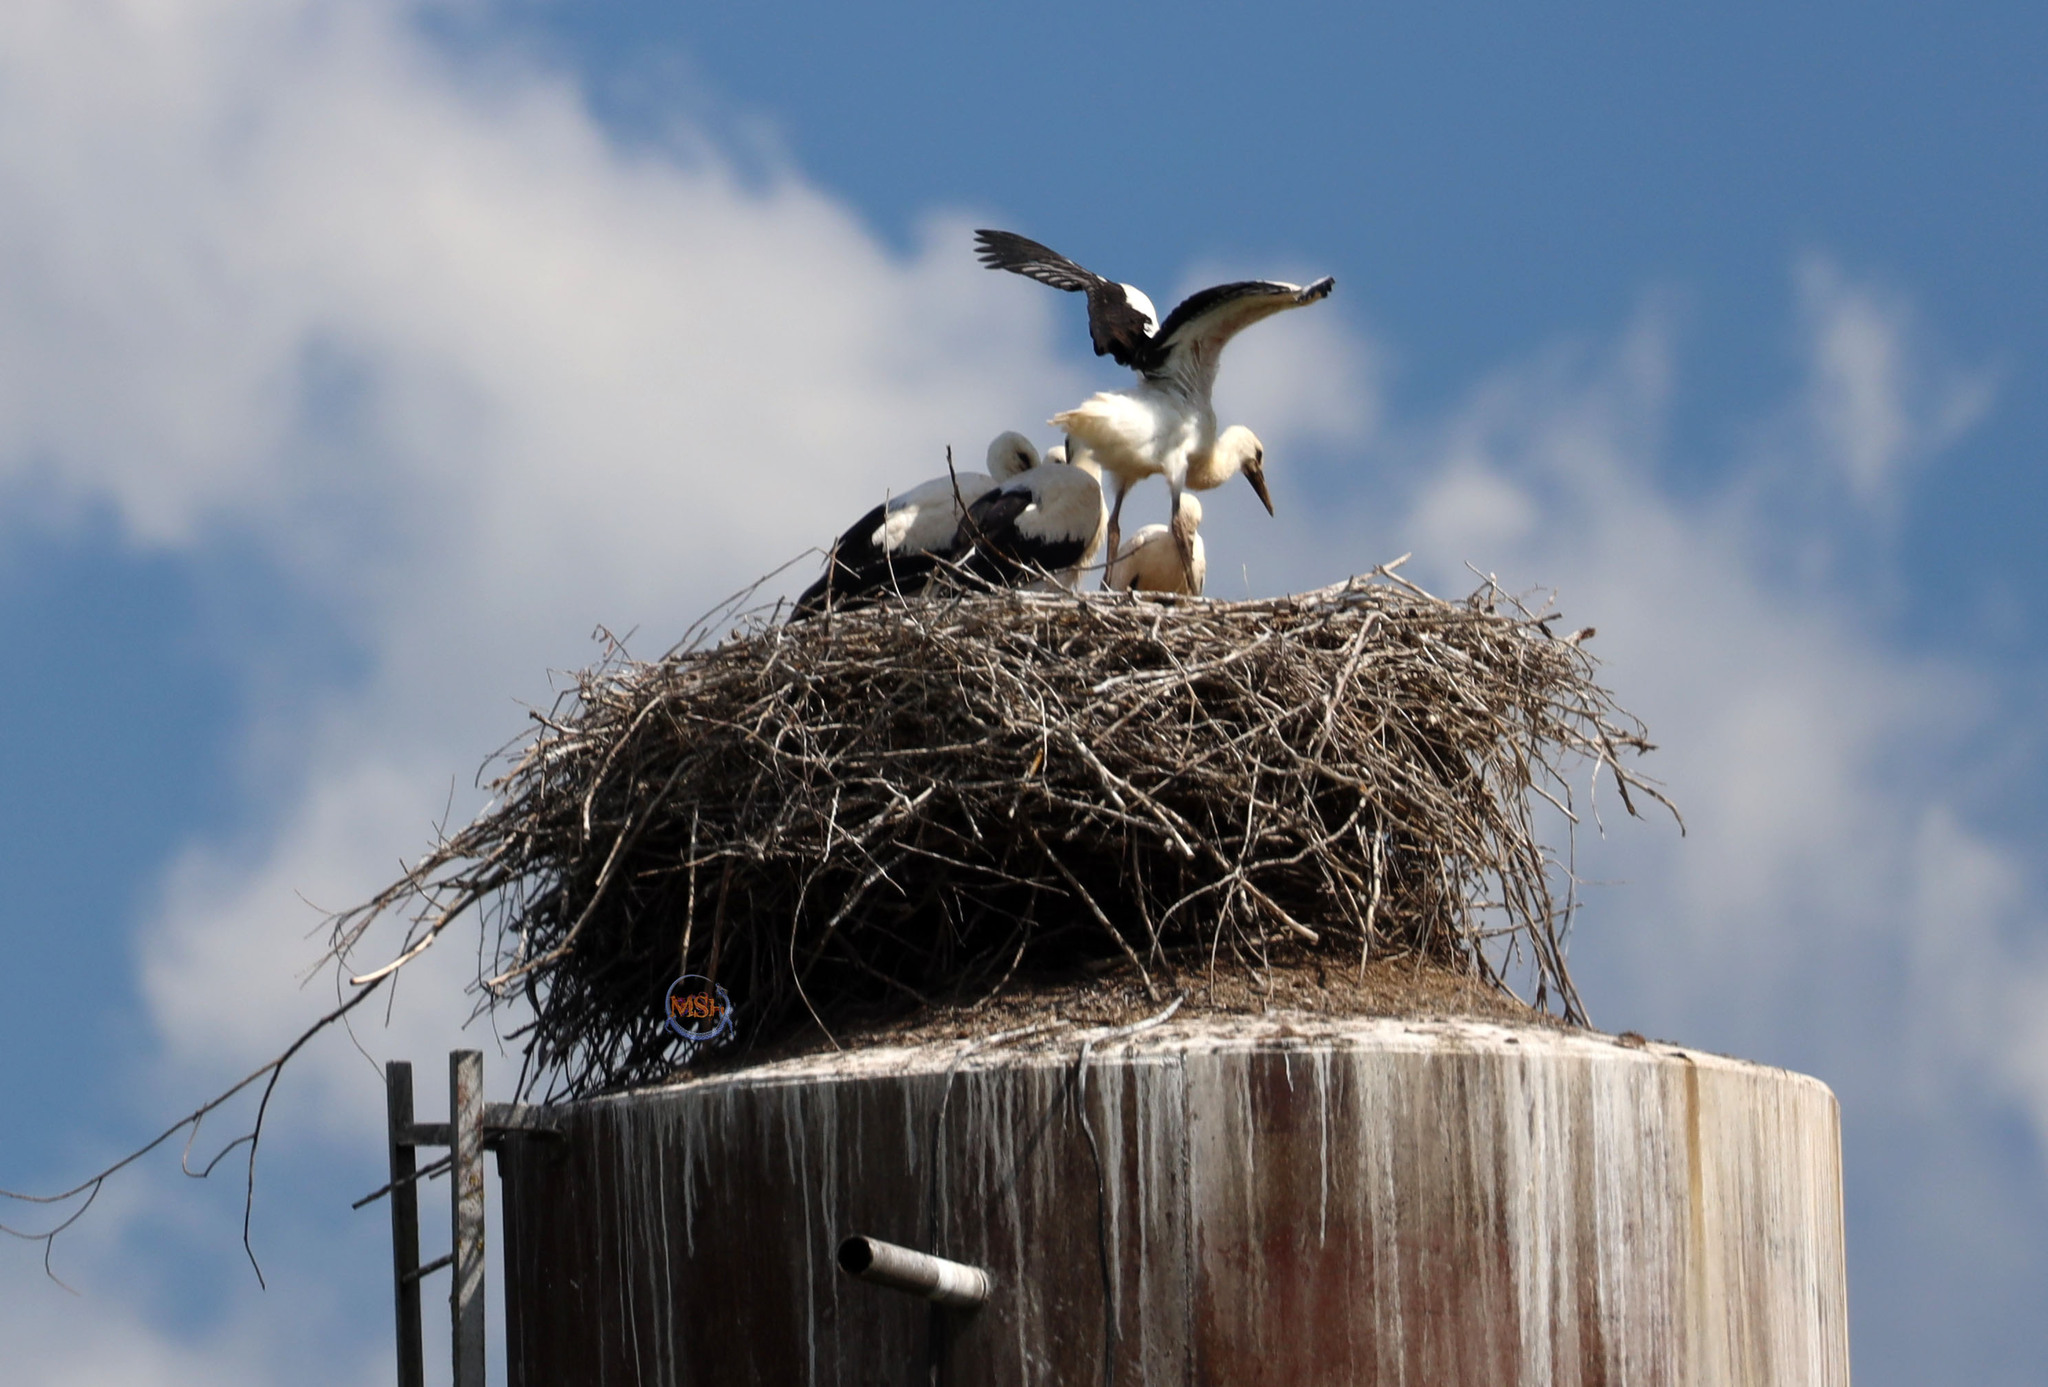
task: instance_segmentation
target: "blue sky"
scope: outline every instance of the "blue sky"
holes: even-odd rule
[[[1843,1099],[1857,1380],[2037,1382],[2048,1331],[2048,923],[2042,915],[2042,548],[2048,349],[2045,15],[2026,6],[1548,7],[977,9],[373,0],[19,0],[0,21],[0,640],[5,653],[0,1009],[0,1185],[49,1186],[168,1119],[269,1053],[327,994],[299,986],[320,914],[379,887],[445,815],[474,808],[473,771],[607,625],[655,652],[732,586],[827,538],[846,517],[1008,426],[1027,429],[1118,374],[1087,354],[1076,302],[973,266],[968,228],[1010,225],[1166,299],[1214,274],[1337,275],[1337,295],[1234,344],[1218,397],[1266,438],[1278,519],[1223,494],[1208,510],[1212,590],[1224,596],[1326,583],[1411,549],[1423,581],[1454,590],[1471,562],[1595,625],[1612,686],[1649,720],[1692,834],[1614,822],[1580,859],[1600,879],[1574,958],[1597,1020],[1819,1073]],[[45,1283],[31,1248],[0,1249],[0,1331],[27,1382],[381,1381],[388,1371],[382,1225],[345,1207],[381,1180],[375,1070],[338,1037],[286,1082],[256,1221],[271,1290],[258,1292],[236,1245],[236,1190],[155,1164],[112,1191],[57,1255],[79,1298]],[[461,949],[409,978],[389,1025],[359,1029],[369,1054],[419,1060],[426,1094],[465,1014]]]

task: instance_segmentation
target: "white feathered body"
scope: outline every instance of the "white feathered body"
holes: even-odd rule
[[[976,472],[965,472],[957,476],[957,499],[954,477],[935,478],[887,501],[883,521],[868,538],[875,548],[887,554],[910,554],[942,549],[952,544],[963,511],[998,484],[992,477]]]
[[[1102,550],[1108,515],[1096,468],[1083,450],[1076,463],[1049,461],[998,485],[970,512],[975,519],[963,528],[964,534],[980,531],[988,552],[984,559],[968,561],[971,570],[987,565],[985,576],[1015,582],[1014,564],[1052,572],[1053,578],[1028,585],[1037,590],[1049,590],[1053,584],[1071,589]]]
[[[1129,389],[1097,393],[1078,406],[1054,416],[1051,423],[1085,445],[1104,473],[1114,478],[1119,493],[1151,475],[1163,475],[1176,492],[1183,485],[1192,462],[1211,453],[1217,438],[1216,418],[1205,394],[1192,397],[1171,385],[1148,379]]]
[[[1184,567],[1168,524],[1148,524],[1124,540],[1107,573],[1107,585],[1111,590],[1180,593],[1201,596],[1206,578],[1205,546],[1198,532],[1191,537],[1192,562]],[[1181,513],[1189,530],[1199,525],[1202,516],[1198,500],[1190,494],[1182,496]]]
[[[1070,470],[1085,476],[1093,486],[1093,492],[1076,484],[1070,484],[1066,490],[1071,499],[1066,502],[1070,514],[1085,524],[1089,510],[1093,509],[1093,528],[1079,559],[1056,574],[1055,581],[1058,587],[1071,591],[1077,588],[1083,574],[1102,552],[1106,534],[1109,510],[1100,485],[1102,471],[1085,448],[1075,450],[1076,454],[1069,462],[1066,448],[1056,446],[1047,453],[1047,466],[1065,464]],[[1050,590],[1052,584],[1042,583],[1034,586],[1041,590]]]
[[[907,555],[941,550],[953,546],[961,518],[982,496],[999,485],[1039,465],[1038,453],[1028,439],[1016,432],[1004,432],[992,440],[987,450],[988,474],[968,471],[929,480],[885,501],[882,521],[866,538],[876,550],[888,555]]]

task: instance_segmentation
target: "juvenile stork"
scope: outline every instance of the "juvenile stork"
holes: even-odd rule
[[[812,615],[829,607],[865,602],[880,592],[925,578],[941,557],[955,548],[964,511],[997,485],[1038,465],[1039,455],[1030,440],[1017,432],[1004,432],[991,441],[987,453],[988,474],[970,471],[934,478],[892,498],[863,515],[832,545],[824,575],[799,596],[791,619]]]
[[[1271,502],[1263,481],[1263,454],[1230,463],[1214,459],[1219,440],[1211,397],[1222,348],[1241,330],[1275,313],[1317,302],[1331,293],[1335,279],[1326,276],[1306,286],[1274,281],[1240,281],[1203,289],[1181,302],[1161,324],[1148,297],[1133,287],[1112,282],[1036,242],[1013,233],[986,229],[976,232],[980,259],[987,267],[1015,272],[1061,290],[1086,294],[1094,350],[1134,370],[1140,378],[1134,388],[1100,393],[1051,420],[1068,434],[1069,446],[1084,445],[1110,480],[1114,494],[1107,528],[1112,553],[1119,538],[1121,504],[1130,486],[1150,475],[1164,476],[1172,496],[1172,537],[1191,582],[1193,532],[1180,521],[1180,503],[1192,472],[1214,486],[1242,470],[1271,513]]]
[[[1188,522],[1186,527],[1192,534],[1192,564],[1184,568],[1168,525],[1148,524],[1129,537],[1108,567],[1105,585],[1112,590],[1181,593],[1197,597],[1202,594],[1206,572],[1205,548],[1198,531],[1201,515],[1200,503],[1193,494],[1185,494],[1179,505]]]
[[[1044,581],[1072,588],[1080,574],[1102,549],[1107,515],[1097,470],[1087,459],[1067,463],[1063,448],[1050,449],[1045,462],[995,486],[972,504],[959,529],[959,541],[952,559],[966,572],[996,586],[1021,587]]]

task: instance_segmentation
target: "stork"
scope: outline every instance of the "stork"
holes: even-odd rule
[[[959,529],[959,541],[951,558],[961,569],[989,583],[1007,587],[1024,586],[1042,580],[1072,588],[1084,568],[1102,549],[1106,519],[1099,472],[1088,459],[1067,463],[1063,449],[1055,447],[1041,464],[997,485],[973,503]]]
[[[1004,432],[989,443],[986,461],[988,474],[968,471],[932,479],[880,504],[854,523],[831,547],[825,574],[798,597],[791,619],[812,615],[825,608],[867,598],[878,592],[929,574],[939,557],[955,548],[964,511],[997,485],[1040,464],[1038,452],[1029,439],[1016,432]]]
[[[1211,397],[1222,349],[1239,331],[1273,314],[1319,301],[1331,293],[1335,279],[1326,276],[1306,286],[1274,281],[1239,281],[1201,290],[1181,302],[1161,324],[1149,298],[1133,287],[1112,282],[1036,242],[1010,232],[983,229],[976,233],[980,259],[988,268],[1008,270],[1056,288],[1086,294],[1094,350],[1136,371],[1140,381],[1130,389],[1099,393],[1051,421],[1067,433],[1070,452],[1084,444],[1112,483],[1114,494],[1107,528],[1112,553],[1116,552],[1122,501],[1130,486],[1150,475],[1164,476],[1172,496],[1172,537],[1191,583],[1193,531],[1180,525],[1180,503],[1192,472],[1216,485],[1243,470],[1271,514],[1272,506],[1263,481],[1263,457],[1230,467],[1213,459],[1219,440]]]
[[[1113,590],[1183,593],[1196,597],[1202,594],[1206,571],[1204,546],[1198,531],[1201,515],[1200,503],[1193,494],[1183,494],[1179,507],[1192,538],[1192,563],[1184,569],[1169,525],[1152,524],[1142,527],[1128,539],[1107,568],[1105,586]]]

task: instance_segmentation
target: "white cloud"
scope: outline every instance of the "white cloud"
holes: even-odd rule
[[[1355,450],[1368,444],[1380,425],[1382,360],[1376,345],[1350,328],[1339,306],[1326,302],[1280,316],[1230,343],[1214,394],[1220,422],[1254,421],[1272,466],[1286,466],[1289,456],[1319,445]]]
[[[1859,505],[1882,514],[1894,508],[1902,473],[1945,449],[1985,414],[1993,395],[1993,382],[1986,372],[1961,370],[1940,360],[1917,331],[1912,308],[1902,295],[1850,279],[1831,259],[1811,254],[1800,263],[1796,277],[1809,380],[1803,403],[1806,446],[1832,467]]]

